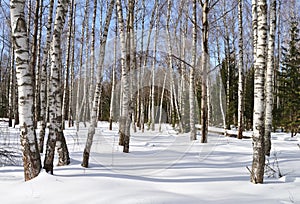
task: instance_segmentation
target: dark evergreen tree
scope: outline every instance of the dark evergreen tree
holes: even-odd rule
[[[288,44],[288,48],[283,47],[283,59],[281,68],[278,74],[279,78],[279,92],[280,104],[275,113],[275,117],[277,120],[276,124],[284,127],[285,131],[291,131],[292,136],[299,131],[300,121],[300,111],[299,107],[300,101],[300,57],[299,34],[298,23],[296,19],[292,18],[290,25],[290,39]]]
[[[237,126],[238,110],[237,111],[238,105],[238,69],[235,58],[233,52],[232,52],[229,59],[224,59],[222,63],[222,67],[221,72],[222,82],[224,86],[226,94],[229,98],[229,103],[226,108],[226,121],[227,129],[230,129],[230,125],[235,124],[233,125]],[[229,89],[227,83],[227,82],[229,76]],[[228,71],[228,65],[229,67],[229,74]]]

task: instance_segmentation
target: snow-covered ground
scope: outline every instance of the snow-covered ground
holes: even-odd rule
[[[89,168],[81,168],[82,151],[84,147],[87,129],[82,127],[77,136],[75,129],[67,129],[65,133],[71,157],[71,165],[62,167],[55,167],[53,176],[42,171],[38,177],[28,182],[23,182],[23,168],[19,166],[6,166],[0,167],[0,203],[40,203],[110,203],[127,204],[199,203],[300,203],[300,159],[299,136],[292,139],[289,134],[277,133],[272,135],[272,154],[268,166],[274,170],[267,170],[264,184],[255,185],[250,182],[250,174],[246,167],[251,168],[252,154],[252,139],[245,139],[241,140],[212,133],[208,136],[208,144],[200,144],[199,140],[190,143],[188,134],[178,134],[168,125],[164,125],[164,130],[161,134],[157,131],[149,131],[132,133],[130,151],[129,155],[122,153],[122,149],[118,144],[118,134],[116,124],[112,131],[108,131],[108,123],[100,122],[95,136]],[[278,177],[279,170],[283,177]]]

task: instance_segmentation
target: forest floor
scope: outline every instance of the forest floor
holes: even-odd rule
[[[0,203],[40,203],[63,203],[110,203],[126,204],[203,203],[300,203],[300,135],[292,138],[287,133],[272,133],[272,151],[267,163],[264,184],[255,185],[250,182],[250,174],[247,167],[251,169],[252,155],[252,139],[239,140],[231,137],[225,137],[216,133],[209,133],[207,144],[202,144],[198,140],[191,142],[188,134],[178,134],[168,125],[163,125],[163,132],[149,131],[132,133],[129,154],[122,153],[122,148],[118,144],[118,133],[116,123],[112,131],[108,131],[108,122],[99,122],[92,148],[89,168],[81,167],[82,154],[86,139],[87,129],[82,126],[77,134],[74,128],[66,128],[65,133],[71,159],[71,164],[63,167],[55,167],[53,176],[42,171],[38,177],[28,182],[24,182],[19,149],[18,130],[0,125],[0,150],[5,148],[17,152],[13,161],[6,159],[2,157],[0,171]]]

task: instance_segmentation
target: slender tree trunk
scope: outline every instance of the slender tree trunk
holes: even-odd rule
[[[53,174],[53,165],[55,146],[58,140],[59,161],[59,165],[63,165],[71,163],[70,161],[65,143],[63,132],[61,125],[62,120],[61,105],[61,93],[60,89],[61,85],[60,81],[61,65],[61,55],[60,57],[61,49],[61,36],[66,15],[68,8],[69,0],[60,0],[58,2],[55,19],[54,26],[52,44],[52,48],[50,53],[51,59],[51,65],[49,97],[49,117],[50,121],[49,128],[49,133],[47,143],[46,154],[44,162],[44,168],[47,173]]]
[[[183,124],[184,132],[190,131],[190,127],[189,129],[187,122],[188,122],[188,116],[189,118],[187,111],[188,111],[186,99],[187,95],[187,87],[186,82],[187,76],[186,65],[184,61],[186,60],[186,48],[187,34],[188,22],[188,18],[184,18],[184,21],[181,17],[181,45],[180,58],[183,59],[183,62],[181,62],[181,88],[181,93],[180,106],[181,116]],[[186,1],[182,0],[183,7],[183,11],[186,16],[188,16],[188,12],[187,5]]]
[[[117,55],[117,21],[116,23],[116,35],[114,39],[114,63],[112,71],[112,88],[111,93],[110,110],[110,116],[109,121],[110,125],[109,126],[109,130],[112,130],[112,125],[114,118],[114,108],[115,92],[115,87],[116,73],[117,59],[116,61]]]
[[[38,33],[39,27],[38,29],[39,21],[39,17],[40,1],[38,0],[36,0],[36,6],[34,18],[34,28],[33,39],[33,43],[31,48],[30,65],[32,73],[33,79],[32,84],[33,82],[33,99],[34,107],[33,105],[34,121],[34,127],[36,130],[37,126],[37,120],[38,120],[35,107],[36,105],[35,95],[37,90],[36,89],[36,74],[39,74],[37,73],[36,72],[36,67],[38,47],[37,42],[38,44]]]
[[[225,112],[223,106],[223,99],[222,95],[223,91],[223,84],[222,82],[221,69],[218,74],[219,80],[219,94],[220,108],[222,116],[223,124],[224,131],[226,131],[226,119]],[[217,41],[217,46],[218,58],[217,56],[218,60],[218,64],[221,65],[220,48],[220,44],[218,40]],[[226,132],[224,132],[225,134],[226,136]]]
[[[159,29],[158,25],[159,21],[159,17],[157,16],[155,23],[154,43],[153,57],[152,66],[152,81],[151,88],[152,86],[151,97],[151,130],[154,131],[155,129],[155,71],[156,57],[157,47],[158,29]],[[158,6],[154,9],[156,9],[156,14],[158,14],[158,10],[157,12]],[[157,3],[156,4],[157,6]]]
[[[195,140],[197,139],[196,135],[195,120],[195,87],[194,76],[195,68],[197,64],[197,39],[197,1],[195,0],[193,0],[193,34],[192,49],[192,53],[193,67],[190,67],[190,72],[189,95],[190,115],[190,140]]]
[[[131,102],[130,107],[132,124],[132,128],[135,133],[136,131],[136,121],[135,114],[136,106],[135,91],[132,90],[136,90],[136,74],[137,62],[136,58],[137,54],[136,47],[136,40],[134,28],[135,24],[134,25],[135,19],[135,3],[133,0],[133,7],[131,12],[130,13],[130,23],[129,21],[130,27],[129,25],[130,31],[130,37],[129,41],[130,45],[130,51],[129,49],[130,55],[130,71],[131,69],[130,76],[130,92]]]
[[[123,152],[128,153],[129,151],[130,128],[130,114],[129,105],[130,107],[129,101],[130,97],[129,82],[129,72],[128,61],[126,64],[126,59],[130,61],[130,55],[128,52],[127,54],[129,45],[126,46],[125,34],[122,9],[122,5],[120,0],[117,0],[116,7],[117,5],[118,15],[119,30],[120,36],[121,52],[121,56],[122,78],[122,93],[123,91],[122,100],[122,113],[120,121],[120,127],[119,131],[120,133],[120,137],[119,144],[123,146]],[[133,12],[134,5],[134,1],[130,0],[129,3],[129,14],[128,14],[130,17],[130,12]],[[127,38],[130,33],[131,32],[127,31]],[[126,29],[130,30],[130,27]]]
[[[13,127],[13,123],[14,113],[16,110],[15,104],[16,92],[16,86],[15,88],[16,82],[16,75],[15,64],[14,57],[15,59],[14,52],[14,47],[12,43],[11,48],[11,54],[10,71],[10,82],[9,99],[9,127]]]
[[[244,99],[243,89],[244,73],[243,53],[243,0],[239,0],[239,22],[239,56],[238,73],[239,77],[238,82],[238,133],[237,137],[238,139],[242,139],[243,135],[244,124],[243,121],[243,111],[244,103],[243,105]]]
[[[157,1],[155,1],[155,4],[153,9],[152,12],[150,20],[150,24],[148,32],[147,40],[147,44],[144,57],[143,64],[140,75],[140,93],[141,97],[140,106],[141,110],[140,111],[140,123],[142,131],[143,133],[144,131],[145,113],[146,102],[145,99],[144,81],[144,77],[145,69],[147,65],[149,52],[149,47],[151,38],[151,34],[153,29],[154,24],[155,12],[156,14]],[[144,21],[145,15],[142,16],[142,34],[144,34],[144,29],[145,23]],[[145,14],[146,6],[145,7],[145,2],[144,0],[142,1],[144,13]],[[143,39],[142,37],[141,43],[144,43]]]
[[[90,7],[90,1],[88,0],[86,0],[85,10],[87,10],[84,12],[87,12],[86,19],[85,23],[86,23],[85,27],[86,31],[85,32],[86,44],[85,51],[86,49],[85,66],[84,82],[83,87],[84,93],[81,106],[80,109],[83,110],[83,122],[85,127],[87,126],[86,123],[86,122],[88,119],[87,114],[88,116],[89,110],[89,95],[88,91],[89,91],[90,66],[89,62],[90,50],[89,41],[90,41],[89,22],[90,17],[89,13]]]
[[[77,88],[76,105],[76,127],[77,133],[79,130],[80,119],[81,113],[81,107],[80,103],[82,100],[83,99],[81,95],[83,90],[81,90],[82,85],[81,80],[82,82],[82,75],[83,59],[84,41],[85,30],[87,14],[87,9],[85,9],[84,18],[82,23],[81,38],[81,44],[79,58],[79,70],[77,84]]]
[[[164,96],[165,89],[166,79],[167,74],[166,73],[164,78],[162,90],[160,102],[160,109],[159,114],[160,112],[159,119],[159,132],[163,131],[162,130],[161,127],[162,113],[163,109],[162,108]]]
[[[251,178],[251,182],[256,183],[263,183],[264,172],[265,160],[264,133],[265,135],[264,126],[264,110],[265,106],[264,101],[264,75],[266,67],[266,59],[265,55],[267,46],[267,4],[266,0],[257,0],[257,17],[258,24],[257,37],[257,49],[256,58],[254,66],[255,71],[254,74],[254,104],[253,127],[253,157]]]
[[[47,25],[46,42],[46,47],[44,48],[43,55],[41,73],[40,99],[41,111],[41,116],[40,114],[41,120],[41,128],[39,136],[39,149],[40,153],[43,153],[44,144],[44,140],[46,128],[47,116],[47,69],[48,55],[50,48],[51,36],[52,30],[53,14],[53,10],[54,0],[51,0],[49,4],[48,19]]]
[[[207,96],[207,70],[209,62],[208,41],[208,16],[209,10],[208,5],[209,1],[205,0],[204,4],[202,6],[202,57],[202,79],[201,84],[202,82],[202,89],[201,87],[202,92],[201,99],[201,133],[202,131],[201,143],[207,143],[208,123],[208,117]]]
[[[270,156],[271,146],[271,141],[272,121],[273,99],[274,87],[273,89],[274,81],[274,57],[275,43],[276,21],[276,0],[273,0],[270,9],[270,27],[268,43],[267,65],[265,91],[266,95],[265,122],[265,134],[264,138],[265,146],[265,154],[266,156]]]
[[[37,141],[34,128],[33,113],[33,87],[32,74],[30,70],[29,61],[29,50],[28,41],[27,30],[24,11],[25,4],[25,0],[11,0],[10,5],[11,23],[13,42],[15,50],[15,56],[18,92],[19,101],[18,106],[19,106],[20,122],[20,131],[21,147],[23,154],[23,161],[25,181],[27,181],[35,177],[39,174],[41,167],[41,160],[40,155],[38,151]]]
[[[180,132],[183,132],[183,127],[180,113],[178,105],[176,90],[175,89],[173,65],[172,58],[173,52],[171,42],[170,24],[171,18],[171,11],[172,1],[170,0],[168,0],[168,7],[166,29],[167,34],[168,52],[169,57],[168,58],[169,62],[168,63],[170,75],[170,84],[171,100],[171,105],[174,104],[175,108],[173,106],[174,114],[173,116],[175,117],[175,114],[177,112],[178,121],[179,125]],[[174,126],[175,124],[175,118],[174,119]]]
[[[97,13],[97,0],[94,0],[93,13],[92,22],[91,39],[91,56],[90,73],[90,77],[89,94],[89,101],[90,105],[89,107],[91,112],[92,110],[92,104],[94,91],[94,79],[95,61],[95,29]]]
[[[74,116],[73,109],[73,96],[75,84],[74,68],[75,60],[75,45],[76,31],[75,26],[73,26],[72,35],[72,47],[71,54],[71,75],[70,80],[71,78],[69,93],[69,103],[68,108],[69,106],[68,113],[68,119],[69,127],[74,126]],[[76,3],[74,3],[74,6],[73,11],[74,9],[73,25],[76,25]]]
[[[69,103],[70,85],[69,80],[70,82],[70,65],[71,45],[72,41],[73,23],[73,10],[74,0],[71,0],[68,19],[68,39],[67,43],[66,62],[65,70],[64,83],[64,92],[62,106],[62,129],[65,129],[65,121],[68,117]]]
[[[97,67],[97,72],[98,74],[96,75],[97,79],[96,87],[94,95],[92,112],[90,125],[88,131],[87,139],[85,147],[83,154],[83,160],[81,165],[84,167],[88,167],[90,152],[93,140],[93,137],[95,133],[95,129],[97,125],[97,115],[99,104],[101,88],[102,76],[103,66],[105,54],[105,50],[106,46],[108,32],[112,14],[115,2],[115,0],[111,0],[109,6],[106,16],[105,24],[100,43],[100,56],[99,63]]]
[[[39,16],[38,27],[37,47],[37,56],[36,75],[35,88],[36,92],[35,97],[35,117],[37,122],[39,122],[41,119],[41,107],[40,96],[41,88],[40,90],[41,78],[41,62],[42,44],[41,46],[42,38],[43,20],[43,11],[44,7],[43,2],[42,0],[39,0],[40,2]]]

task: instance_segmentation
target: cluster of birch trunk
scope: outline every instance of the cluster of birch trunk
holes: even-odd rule
[[[10,14],[12,47],[10,101],[9,119],[19,120],[22,151],[24,164],[25,180],[30,180],[38,175],[42,167],[52,175],[56,148],[58,155],[58,165],[67,165],[71,162],[63,131],[66,123],[80,131],[80,122],[84,122],[88,129],[83,156],[82,167],[88,167],[91,149],[99,118],[103,111],[104,90],[109,84],[107,118],[110,124],[108,128],[112,129],[113,122],[119,122],[119,145],[123,146],[123,153],[129,153],[131,131],[144,131],[147,126],[150,131],[162,130],[163,111],[166,111],[166,121],[172,124],[180,133],[189,132],[191,141],[199,139],[203,144],[208,142],[208,126],[213,124],[213,116],[215,109],[212,105],[216,99],[222,126],[226,129],[226,108],[228,104],[229,82],[225,91],[219,70],[223,63],[230,58],[230,46],[238,48],[237,56],[238,78],[238,108],[237,112],[238,138],[242,140],[244,128],[244,110],[245,70],[254,67],[253,157],[251,173],[251,181],[255,183],[263,183],[265,155],[270,155],[270,134],[272,126],[272,108],[273,104],[274,64],[277,0],[271,0],[269,8],[266,0],[252,0],[251,5],[248,1],[238,0],[233,1],[217,0],[139,0],[88,0],[84,1],[68,0],[49,1],[37,0],[34,6],[32,1],[18,0],[10,0]],[[244,13],[246,9],[250,9],[252,4],[252,23]],[[201,124],[200,132],[201,138],[197,138],[197,123]],[[46,152],[43,166],[40,153]],[[245,33],[247,23],[253,26]],[[45,146],[46,126],[49,130]],[[231,25],[231,18],[236,19],[236,24]],[[249,39],[252,43],[245,42],[245,37]],[[108,55],[113,57],[108,64]],[[35,129],[41,130],[37,136]],[[234,41],[237,36],[238,44]]]

